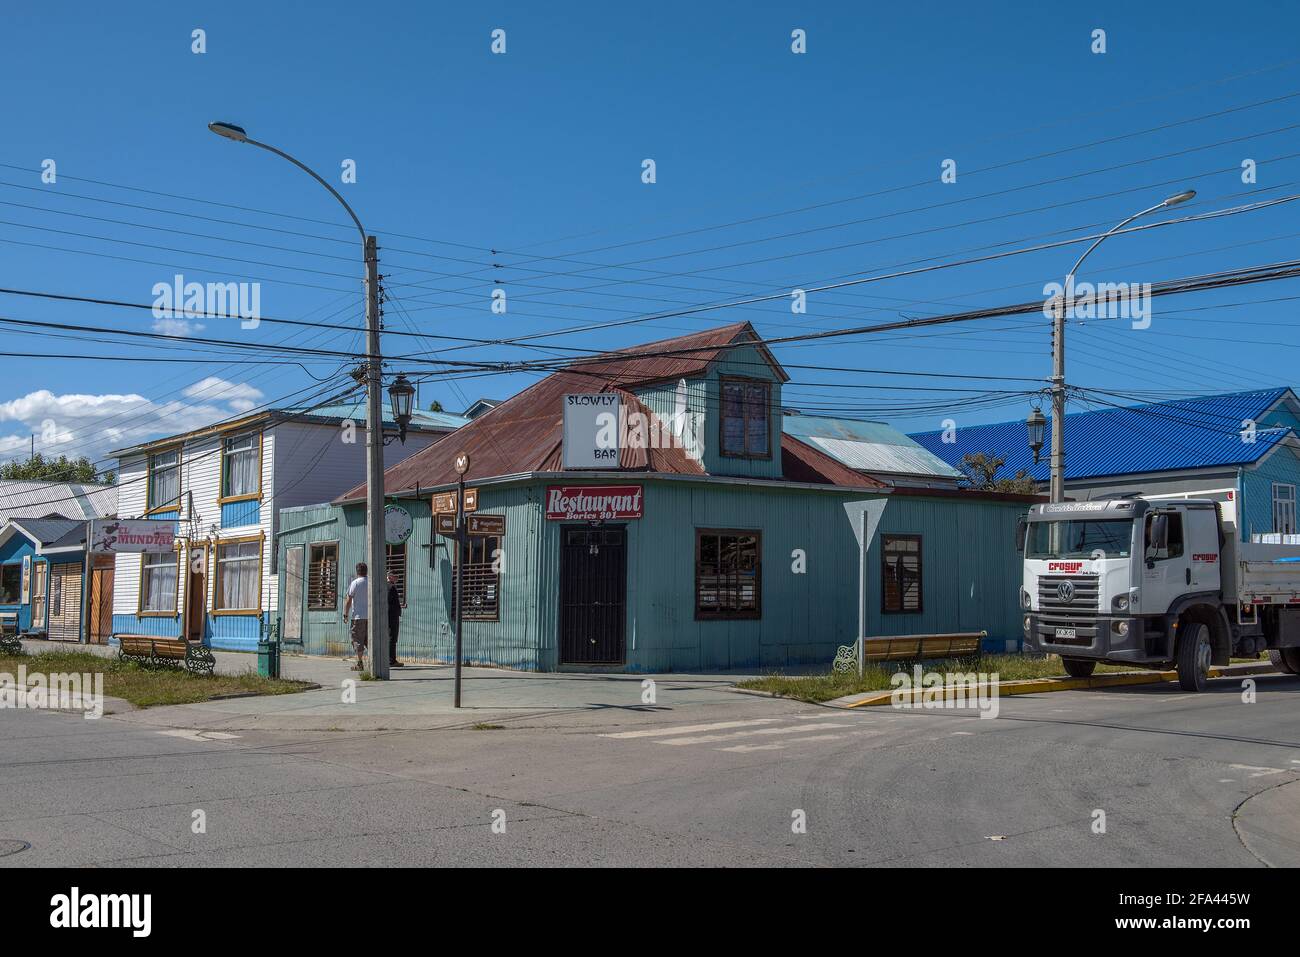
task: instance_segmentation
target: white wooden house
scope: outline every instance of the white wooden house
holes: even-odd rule
[[[171,551],[117,555],[113,596],[113,633],[178,637],[229,650],[254,650],[267,621],[273,620],[277,591],[276,542],[280,509],[331,500],[365,479],[364,406],[354,404],[316,409],[308,414],[272,410],[118,451],[118,518],[177,519],[177,538]],[[454,415],[415,409],[404,445],[394,441],[385,448],[385,465],[392,465],[442,438],[468,420]]]

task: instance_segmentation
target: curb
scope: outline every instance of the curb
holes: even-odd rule
[[[964,686],[968,695],[995,690],[998,697],[1074,690],[1167,683],[1178,679],[1176,671],[1137,671],[1112,673],[1077,679],[1066,677],[1016,680],[992,684],[981,684]],[[828,707],[843,709],[888,705],[894,701],[896,691],[879,691],[843,697],[822,703]],[[1270,663],[1211,667],[1209,674],[1210,678],[1228,678],[1258,674],[1281,674]],[[943,689],[914,688],[904,694],[910,696],[912,703],[922,700],[926,691],[939,691]]]

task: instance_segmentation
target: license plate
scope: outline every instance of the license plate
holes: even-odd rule
[[[1055,629],[1055,638],[1073,640],[1077,638],[1076,629],[1072,627],[1063,627]]]

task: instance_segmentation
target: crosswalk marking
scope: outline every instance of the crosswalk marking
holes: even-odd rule
[[[754,751],[782,750],[788,745],[844,739],[845,735],[839,734],[829,734],[787,739],[786,741],[759,745],[744,744],[714,749],[719,751],[739,753],[745,753]]]
[[[1286,769],[1254,766],[1239,764],[1233,764],[1229,766],[1234,769],[1255,772],[1248,776],[1253,778],[1281,773],[1285,773]]]
[[[687,734],[741,727],[776,723],[783,719],[775,718],[760,718],[754,719],[719,722],[718,723],[693,725],[665,729],[661,728],[602,734],[601,737],[605,737],[622,739],[652,737]]]
[[[815,745],[857,737],[869,737],[887,733],[880,726],[865,727],[860,720],[837,717],[832,719],[825,713],[814,713],[675,726],[650,728],[628,731],[600,733],[598,737],[641,741],[647,744],[687,747],[698,746],[721,752],[740,754],[793,750],[803,745]]]
[[[787,727],[763,728],[681,738],[675,738],[654,742],[659,744],[674,745],[687,745],[709,743],[759,735],[772,735],[801,734],[809,731],[853,727],[848,723],[829,723],[809,724]]]
[[[159,734],[181,738],[194,741],[210,741],[236,739],[239,735],[229,733],[213,731],[204,731],[193,729],[169,729],[158,731]]]

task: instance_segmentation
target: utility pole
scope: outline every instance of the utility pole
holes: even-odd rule
[[[1051,379],[1051,403],[1052,415],[1049,500],[1053,503],[1064,502],[1064,422],[1066,403],[1064,342],[1065,336],[1066,298],[1071,293],[1067,287],[1057,302],[1053,324],[1053,373]]]
[[[367,457],[366,548],[368,571],[368,598],[371,638],[371,674],[379,680],[390,677],[390,663],[386,591],[386,556],[384,526],[384,483],[382,411],[382,363],[380,349],[380,322],[377,241],[372,234],[365,238],[367,358],[366,379]]]
[[[366,348],[365,379],[367,390],[367,414],[366,475],[367,479],[366,544],[371,667],[374,678],[388,679],[390,671],[389,667],[384,522],[382,403],[382,360],[380,348],[379,283],[377,245],[375,237],[368,234],[355,212],[338,191],[315,171],[283,150],[251,138],[243,127],[224,122],[212,122],[207,125],[213,133],[235,142],[248,144],[270,152],[288,161],[310,175],[342,205],[356,226],[363,241],[365,269],[366,319]]]
[[[1052,416],[1049,499],[1052,503],[1064,502],[1064,425],[1066,402],[1065,361],[1065,326],[1067,310],[1074,302],[1074,277],[1084,260],[1106,239],[1135,220],[1149,213],[1183,203],[1195,197],[1195,191],[1188,190],[1169,197],[1157,204],[1132,215],[1101,235],[1085,250],[1068,273],[1054,312],[1053,331],[1053,374],[1051,378],[1051,398]]]

